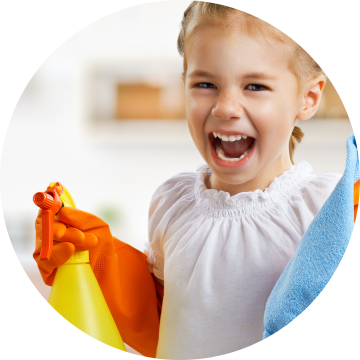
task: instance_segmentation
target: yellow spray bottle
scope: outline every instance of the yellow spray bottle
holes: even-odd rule
[[[53,307],[57,311],[65,318],[75,326],[89,335],[106,344],[124,351],[126,351],[124,344],[90,265],[89,260],[89,251],[82,251],[80,252],[75,252],[67,262],[58,268],[48,301]],[[56,214],[64,205],[75,207],[74,202],[70,194],[64,186],[59,183],[51,183],[45,192],[40,192],[35,194],[33,200],[42,210],[42,241],[43,243],[40,255],[41,261],[49,261],[53,245],[53,221]]]

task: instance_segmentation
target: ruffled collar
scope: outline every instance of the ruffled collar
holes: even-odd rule
[[[278,177],[263,191],[259,189],[254,191],[243,192],[230,197],[230,193],[213,189],[208,189],[205,184],[205,179],[207,175],[211,175],[211,170],[206,164],[197,169],[194,188],[197,205],[203,210],[221,216],[247,214],[261,211],[272,206],[280,199],[288,198],[292,193],[297,191],[304,182],[316,175],[312,175],[313,169],[309,163],[303,161],[298,164],[294,165],[288,170]],[[216,211],[220,211],[219,215]]]

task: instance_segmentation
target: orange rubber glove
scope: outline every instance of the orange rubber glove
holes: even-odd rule
[[[91,249],[96,245],[98,241],[97,237],[89,233],[84,233],[75,228],[67,228],[66,225],[57,220],[54,220],[53,231],[54,242],[52,254],[48,262],[40,260],[40,255],[42,244],[42,225],[41,210],[40,210],[35,222],[36,236],[36,247],[33,256],[38,265],[38,267],[44,282],[47,285],[52,286],[55,275],[58,267],[67,261],[75,251],[82,251]]]
[[[357,213],[359,200],[360,186],[360,180],[359,180],[355,183],[354,188],[354,222],[356,219]]]
[[[155,357],[158,338],[160,317],[163,294],[163,287],[155,281],[148,269],[145,254],[113,237],[107,224],[94,215],[69,207],[63,207],[58,214],[58,221],[54,223],[54,243],[53,252],[49,261],[41,261],[39,257],[41,246],[41,216],[36,219],[36,248],[34,256],[45,283],[51,285],[56,273],[56,268],[65,262],[76,251],[89,249],[90,263],[111,313],[124,342],[142,354],[149,357]],[[71,226],[67,228],[64,224]]]

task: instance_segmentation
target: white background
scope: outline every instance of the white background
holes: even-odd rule
[[[0,174],[1,202],[7,230],[17,256],[30,279],[47,300],[51,289],[44,284],[33,257],[35,233],[34,222],[38,212],[31,199],[34,193],[51,181],[59,181],[69,189],[78,208],[96,215],[108,223],[114,236],[141,251],[148,237],[148,215],[150,202],[156,188],[174,174],[195,171],[204,161],[193,142],[185,119],[167,121],[161,120],[114,120],[114,106],[116,102],[116,84],[126,82],[145,82],[157,86],[163,81],[162,98],[166,104],[180,100],[184,92],[181,79],[182,59],[175,47],[182,15],[189,3],[181,0],[143,4],[118,11],[88,25],[65,41],[45,60],[26,86],[11,117],[3,147]],[[317,118],[310,121],[296,121],[306,135],[294,153],[294,162],[309,161],[316,174],[331,172],[343,173],[346,159],[346,140],[353,131],[349,119],[337,119]]]

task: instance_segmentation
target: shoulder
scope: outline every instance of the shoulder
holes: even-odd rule
[[[196,173],[194,172],[184,172],[171,177],[158,187],[154,193],[151,200],[150,206],[150,210],[154,207],[158,207],[159,203],[170,202],[176,202],[180,198],[186,194],[190,195],[193,194],[193,189]]]
[[[188,172],[178,174],[167,180],[157,188],[151,200],[149,211],[149,222],[148,227],[149,241],[153,252],[154,250],[158,257],[162,258],[162,241],[168,228],[180,217],[185,213],[192,210],[191,209],[195,201],[194,186],[196,178],[196,173]]]
[[[151,204],[157,199],[161,197],[166,197],[176,195],[186,190],[190,190],[190,188],[194,183],[195,178],[196,174],[195,172],[184,172],[173,176],[167,180],[158,187],[154,193],[152,197]]]
[[[302,168],[301,174],[298,174],[298,177],[289,178],[287,183],[291,190],[283,198],[284,201],[279,202],[278,204],[282,209],[282,213],[302,237],[318,212],[322,207],[331,194],[334,189],[341,178],[342,174],[331,172],[324,173],[317,175],[312,173],[312,169],[311,165],[303,161],[302,164],[298,164],[299,172]]]
[[[328,172],[318,175],[313,175],[312,179],[311,179],[304,184],[302,191],[303,196],[308,199],[312,201],[316,204],[321,208],[324,203],[330,195],[334,189],[341,178],[343,174],[332,172]]]
[[[182,212],[192,204],[195,200],[194,187],[196,176],[196,172],[184,172],[171,177],[158,187],[154,193],[150,202],[149,215],[150,227],[160,223],[160,222],[167,214],[167,220]]]
[[[326,172],[328,173],[323,173],[318,175],[314,175],[314,179],[310,181],[311,186],[327,188],[329,189],[333,189],[337,184],[341,178],[342,174],[334,172]]]

